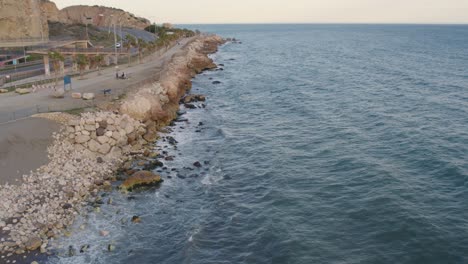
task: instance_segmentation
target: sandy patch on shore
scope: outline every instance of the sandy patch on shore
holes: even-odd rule
[[[0,184],[10,183],[11,184],[17,184],[21,182],[22,176],[48,163],[47,147],[53,142],[52,133],[59,131],[60,125],[52,121],[40,118],[30,118],[14,122],[0,125]]]

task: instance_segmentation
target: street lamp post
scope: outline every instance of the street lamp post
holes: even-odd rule
[[[117,48],[117,41],[116,28],[116,24],[114,19],[114,15],[111,14],[110,17],[112,17],[112,19],[111,21],[113,25],[114,39],[114,61],[116,65],[116,72],[118,68]],[[100,17],[104,17],[104,14],[99,14]]]

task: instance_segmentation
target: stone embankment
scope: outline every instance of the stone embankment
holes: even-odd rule
[[[191,79],[203,70],[217,67],[207,55],[216,52],[219,45],[223,44],[224,40],[216,36],[200,36],[172,58],[158,82],[140,88],[117,105],[112,113],[107,111],[84,113],[79,117],[57,113],[44,116],[64,123],[64,128],[54,135],[54,143],[48,149],[50,163],[25,176],[22,184],[18,186],[7,185],[0,188],[0,239],[0,252],[8,256],[38,250],[43,253],[52,252],[50,242],[60,236],[68,233],[77,215],[83,213],[83,208],[103,189],[112,189],[112,183],[118,169],[135,155],[139,153],[154,157],[156,153],[150,154],[151,144],[157,140],[159,129],[167,125],[176,117],[180,102],[205,101],[204,95],[183,96],[191,89]],[[160,177],[145,171],[136,173],[121,185],[121,189],[129,190],[139,185],[154,185],[161,181]]]

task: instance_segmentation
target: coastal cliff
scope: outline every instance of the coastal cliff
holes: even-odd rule
[[[48,25],[48,21],[53,22],[59,22],[65,24],[83,24],[88,23],[100,27],[108,27],[114,23],[131,28],[143,29],[150,25],[150,21],[144,18],[138,17],[124,10],[100,6],[86,6],[82,5],[76,6],[72,6],[59,10],[54,2],[47,0],[0,0],[0,40],[37,39],[47,39],[49,30]]]
[[[51,22],[58,22],[66,24],[83,24],[88,23],[100,27],[107,27],[114,23],[120,24],[125,27],[128,27],[142,29],[150,25],[150,21],[144,18],[138,17],[130,13],[120,9],[101,6],[88,6],[82,5],[74,6],[70,6],[60,10],[57,7],[54,2],[47,0],[41,0],[41,7],[47,20]]]
[[[41,5],[38,1],[14,0],[0,0],[0,40],[25,39],[31,39],[47,38],[48,34],[48,24],[41,10]]]
[[[21,254],[38,250],[42,253],[53,252],[54,248],[52,240],[69,233],[77,215],[86,214],[83,209],[90,203],[95,203],[97,194],[103,190],[112,190],[112,182],[116,180],[116,173],[122,166],[126,167],[129,174],[123,190],[131,189],[127,184],[136,180],[143,180],[152,184],[161,182],[161,178],[148,172],[132,175],[128,163],[136,156],[146,157],[150,162],[148,168],[158,163],[157,153],[152,153],[152,144],[158,137],[158,131],[176,117],[180,101],[191,88],[191,80],[198,72],[217,67],[207,55],[217,51],[217,47],[225,42],[222,38],[215,36],[198,36],[178,53],[174,55],[167,65],[159,81],[139,88],[119,103],[113,111],[90,112],[77,117],[61,113],[45,115],[64,124],[64,128],[54,136],[54,142],[48,150],[50,163],[25,176],[22,184],[18,186],[7,185],[0,188],[0,224],[2,240],[0,244],[0,252]]]
[[[111,8],[99,6],[72,6],[60,10],[60,22],[68,24],[79,23],[85,23],[87,22],[96,26],[100,26],[102,27],[111,25],[112,23],[116,23],[120,24],[125,27],[143,29],[151,24],[147,19],[138,17],[128,12],[118,9]],[[86,18],[92,18],[85,22]],[[101,13],[104,16],[100,16]]]

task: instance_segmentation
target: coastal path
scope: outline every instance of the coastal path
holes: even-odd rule
[[[95,101],[87,101],[71,98],[69,93],[64,99],[58,99],[50,97],[50,92],[46,90],[24,95],[20,95],[13,93],[0,94],[0,124],[14,120],[24,118],[42,112],[61,111],[94,106],[98,103],[112,100],[116,97],[122,95],[139,86],[146,81],[157,79],[166,62],[168,62],[174,54],[180,51],[184,46],[196,37],[181,40],[179,45],[174,46],[162,54],[155,53],[143,59],[142,63],[131,66],[121,65],[117,68],[109,68],[101,71],[101,75],[97,72],[93,72],[83,76],[83,78],[75,77],[72,80],[72,84],[73,92],[88,93],[95,93],[96,97]],[[116,70],[120,74],[124,73],[131,78],[123,80],[115,78]],[[103,95],[102,90],[112,89],[111,95]]]

